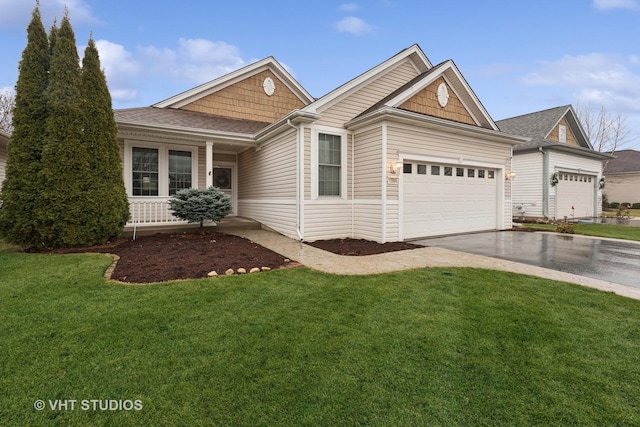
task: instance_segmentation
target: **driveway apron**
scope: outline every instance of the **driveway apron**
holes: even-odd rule
[[[573,235],[564,235],[540,232],[502,231],[504,232],[490,232],[425,239],[411,242],[425,246],[438,247],[513,261],[578,275],[640,288],[640,243]]]

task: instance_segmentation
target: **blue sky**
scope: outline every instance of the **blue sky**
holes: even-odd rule
[[[50,28],[55,17],[61,18],[67,5],[81,54],[91,31],[98,46],[115,108],[147,106],[265,57],[275,56],[314,97],[319,97],[413,44],[418,43],[434,65],[450,58],[454,61],[491,116],[496,120],[566,104],[603,106],[610,112],[623,114],[631,131],[640,135],[640,0],[636,0],[430,1],[375,0],[365,1],[248,1],[185,0],[181,2],[160,0],[40,0],[44,26]],[[0,0],[0,90],[15,86],[19,59],[26,43],[26,28],[36,0]]]

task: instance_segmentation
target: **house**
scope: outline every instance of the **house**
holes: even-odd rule
[[[505,179],[510,172],[513,147],[527,139],[501,132],[451,59],[434,66],[418,45],[413,45],[316,100],[272,56],[148,107],[116,110],[125,181],[132,212],[129,228],[177,223],[168,210],[167,199],[179,189],[215,185],[233,197],[233,215],[253,219],[285,236],[308,241],[344,237],[363,238],[379,242],[398,241],[428,236],[510,228],[512,219],[511,181]]]
[[[604,192],[609,202],[627,203],[631,204],[640,203],[640,151],[632,150],[621,150],[613,153],[614,158],[608,161],[605,168],[606,182],[606,186]]]
[[[1,129],[0,130],[0,185],[5,178],[6,163],[8,154],[8,142],[10,137],[9,133]]]
[[[529,141],[514,148],[513,169],[517,175],[512,184],[512,196],[514,219],[537,219],[542,218],[559,220],[598,217],[601,212],[601,193],[602,161],[611,157],[594,150],[572,106],[567,105],[497,121],[496,123],[502,131],[529,138]]]

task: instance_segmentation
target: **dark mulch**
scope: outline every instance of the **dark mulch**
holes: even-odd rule
[[[345,239],[336,239],[316,241],[308,244],[317,248],[341,255],[356,256],[372,255],[377,254],[396,251],[419,248],[423,246],[404,242],[396,242],[378,243],[367,240],[361,239],[343,238]]]
[[[120,238],[102,245],[82,248],[69,248],[50,251],[57,253],[71,253],[92,252],[116,254],[120,258],[112,274],[112,279],[130,283],[149,283],[182,279],[204,278],[210,271],[216,271],[218,275],[223,275],[226,270],[242,268],[246,269],[267,267],[271,269],[284,268],[301,265],[293,260],[286,260],[285,257],[244,238],[217,232],[157,234],[139,237],[135,240]],[[342,255],[367,255],[416,248],[421,246],[403,242],[394,242],[382,244],[362,239],[334,239],[308,243],[312,246]]]

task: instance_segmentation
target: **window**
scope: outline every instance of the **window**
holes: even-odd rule
[[[559,138],[559,142],[567,143],[566,142],[566,135],[567,137],[566,130],[566,126],[562,125],[559,125],[558,128]]]
[[[468,169],[468,171],[467,176],[471,178],[475,177],[475,169]]]
[[[410,163],[403,163],[403,173],[407,174],[411,174],[412,172],[412,164]]]
[[[421,174],[426,175],[426,169],[427,171],[426,165],[422,164],[418,164],[417,167],[417,174]]]
[[[192,184],[192,169],[191,152],[185,151],[179,151],[169,150],[169,196],[175,195],[179,191],[183,189],[191,188]]]
[[[137,196],[158,196],[159,187],[158,183],[159,177],[159,154],[158,149],[133,147],[132,152],[132,195]]]
[[[485,170],[480,169],[479,171],[478,169],[478,178],[485,178]]]
[[[456,176],[459,177],[464,177],[464,168],[456,168]]]
[[[341,196],[341,137],[338,135],[332,135],[320,133],[318,136],[318,195],[323,196]]]
[[[487,171],[488,180],[489,179],[494,179],[495,175],[495,171],[491,170]]]
[[[431,166],[431,175],[440,175],[440,166]]]
[[[447,176],[452,176],[452,167],[444,167],[444,175]]]

